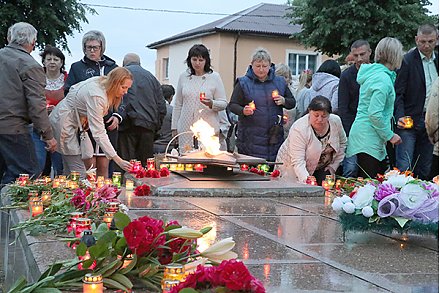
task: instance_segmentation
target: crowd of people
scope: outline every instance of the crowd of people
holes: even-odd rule
[[[434,51],[438,44],[438,32],[434,25],[427,24],[419,26],[415,38],[416,47],[404,54],[401,41],[390,37],[382,38],[375,48],[373,61],[370,65],[372,51],[367,40],[353,41],[344,67],[332,59],[325,60],[316,71],[306,69],[300,74],[298,87],[293,87],[291,69],[285,64],[273,64],[270,53],[261,47],[255,50],[245,74],[237,79],[230,97],[226,93],[220,74],[212,69],[209,50],[204,44],[195,44],[189,49],[186,61],[187,69],[180,75],[176,89],[171,85],[161,85],[154,75],[141,66],[140,57],[132,52],[125,55],[122,67],[104,53],[106,48],[105,38],[102,32],[94,30],[87,32],[82,39],[83,58],[71,65],[69,73],[65,72],[65,57],[57,47],[48,46],[41,53],[43,67],[30,55],[36,44],[37,30],[31,25],[20,21],[8,29],[8,45],[0,50],[0,61],[2,65],[0,103],[0,171],[2,184],[11,183],[23,172],[32,176],[66,174],[78,170],[83,178],[89,168],[97,167],[97,175],[107,177],[114,171],[128,171],[131,166],[130,159],[137,159],[143,162],[157,153],[164,153],[169,142],[177,136],[176,146],[182,154],[192,150],[195,142],[190,127],[201,118],[210,124],[219,137],[221,149],[264,159],[281,171],[282,179],[294,182],[306,182],[308,176],[315,176],[319,184],[327,175],[341,175],[347,177],[375,177],[393,166],[403,171],[409,170],[422,179],[431,179],[438,174],[438,52]]]

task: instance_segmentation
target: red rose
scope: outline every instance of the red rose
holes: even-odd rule
[[[263,170],[258,170],[257,174],[261,176],[264,176],[265,175],[265,171]]]
[[[275,178],[280,176],[280,171],[278,170],[274,170],[271,175],[272,178]]]
[[[123,233],[126,239],[128,246],[132,252],[138,254],[136,255],[142,256],[149,253],[155,249],[160,245],[163,245],[165,242],[165,235],[158,236],[164,231],[163,227],[163,223],[161,220],[153,219],[145,216],[133,221],[128,225],[124,228]]]
[[[164,167],[160,169],[160,176],[162,177],[166,177],[170,175],[170,170],[169,172],[168,168]]]
[[[259,171],[257,168],[253,167],[249,170],[249,172],[254,173],[256,173],[256,175]]]
[[[161,176],[159,172],[160,171],[154,170],[150,170],[152,171],[151,173],[151,177],[154,178],[160,178]]]
[[[250,282],[250,286],[251,292],[256,293],[264,293],[266,292],[264,287],[261,281],[255,278],[253,278]]]
[[[150,195],[151,189],[149,185],[143,184],[144,185],[137,186],[134,191],[134,195],[139,196],[145,196]]]
[[[218,268],[218,270],[220,273],[220,281],[225,284],[226,287],[231,290],[250,290],[250,283],[253,278],[249,272],[247,268],[242,262],[234,260],[229,260],[227,261],[223,261]]]
[[[127,225],[123,230],[124,238],[125,236],[126,240],[128,246],[132,252],[135,252],[146,235],[145,224],[139,221],[135,220]]]

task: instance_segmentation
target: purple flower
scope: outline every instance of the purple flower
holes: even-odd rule
[[[392,184],[384,183],[386,184],[382,184],[378,185],[377,189],[376,189],[374,198],[379,201],[388,196],[398,193],[398,191]]]
[[[430,197],[434,198],[435,197],[439,197],[438,185],[434,183],[428,182],[422,184],[423,188],[428,191],[430,195]]]

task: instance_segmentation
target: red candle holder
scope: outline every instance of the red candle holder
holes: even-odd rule
[[[201,101],[205,99],[206,97],[206,96],[205,92],[200,92],[199,96],[200,100]]]
[[[308,176],[306,180],[306,184],[313,185],[317,186],[317,182],[315,177],[313,176]]]
[[[248,171],[249,167],[249,165],[245,164],[241,164],[240,166],[240,170],[243,171]]]
[[[272,97],[273,99],[279,96],[279,94],[278,90],[273,90],[272,93]]]
[[[84,232],[86,230],[91,230],[91,220],[88,218],[79,218],[77,219],[76,220],[75,235],[76,238],[80,238],[83,231]]]
[[[148,158],[146,163],[147,167],[147,170],[155,170],[155,159],[153,158]]]
[[[194,170],[198,172],[203,172],[204,166],[203,164],[195,164],[194,166]]]

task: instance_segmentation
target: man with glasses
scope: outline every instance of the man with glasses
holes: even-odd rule
[[[402,143],[396,147],[396,164],[398,169],[402,171],[410,170],[421,179],[433,179],[428,177],[432,161],[433,146],[429,141],[425,127],[425,117],[427,102],[432,84],[438,76],[439,65],[437,53],[433,51],[438,42],[438,32],[434,25],[428,24],[419,26],[415,40],[417,47],[409,52],[405,55],[395,83],[396,97],[394,115],[397,122],[397,129],[396,133],[402,138]],[[404,117],[410,116],[414,124],[405,124]]]

